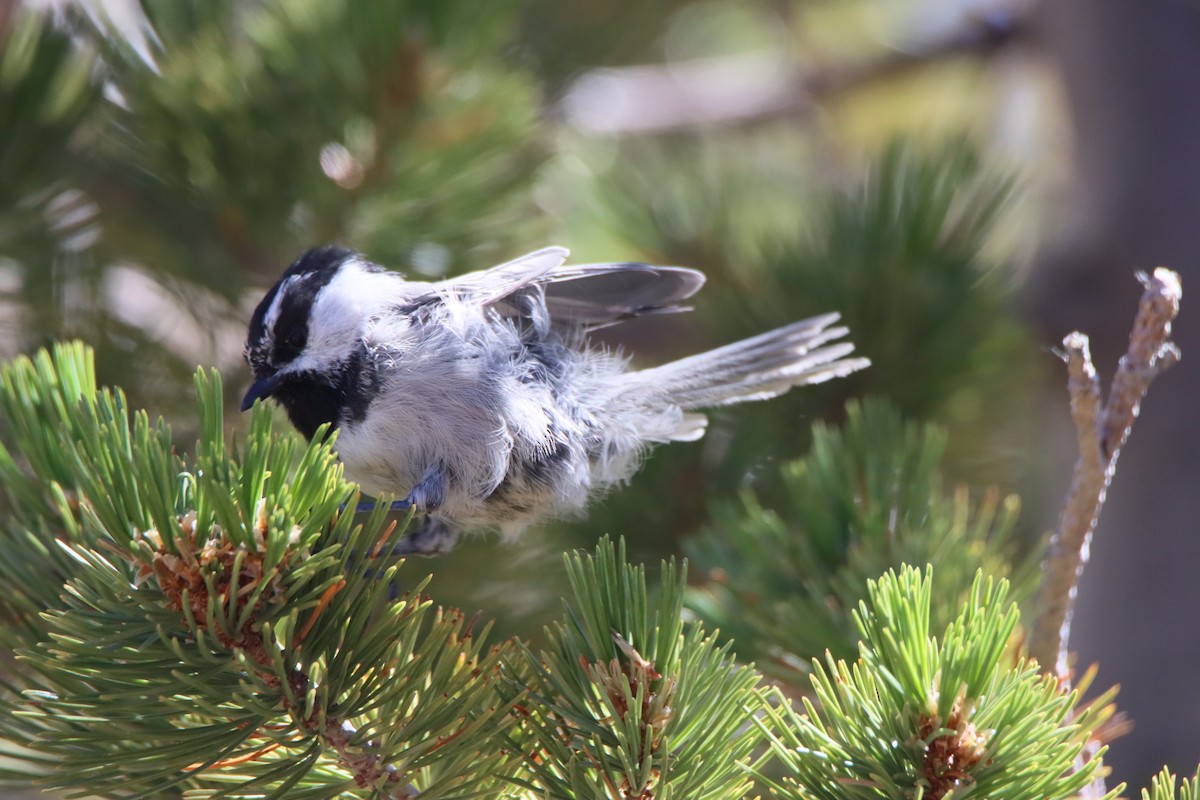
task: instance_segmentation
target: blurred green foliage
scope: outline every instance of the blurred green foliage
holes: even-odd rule
[[[100,95],[100,87],[90,76],[97,62],[91,48],[75,46],[66,33],[46,24],[37,14],[19,14],[10,20],[0,57],[0,208],[4,208],[4,222],[0,227],[0,252],[10,258],[21,254],[39,258],[55,232],[63,239],[65,230],[48,228],[44,216],[58,193],[66,188],[66,173],[60,159]]]
[[[1018,551],[1011,535],[1018,508],[1017,497],[1000,498],[996,492],[974,499],[966,487],[946,488],[940,467],[946,443],[945,432],[933,426],[904,422],[897,410],[876,398],[850,404],[841,430],[816,422],[810,455],[781,469],[784,489],[778,502],[767,506],[747,488],[740,503],[723,503],[716,508],[712,525],[688,543],[687,552],[703,579],[688,595],[688,606],[696,616],[722,629],[740,658],[794,686],[826,652],[839,659],[854,659],[859,645],[851,614],[866,595],[868,581],[905,564],[938,564],[939,594],[929,609],[932,627],[940,630],[953,619],[969,592],[978,570],[1001,579],[1013,576],[1015,600],[1032,595],[1034,569],[1012,569]]]
[[[538,155],[536,128],[538,93],[526,74],[497,61],[513,23],[514,3],[443,2],[365,3],[348,2],[178,3],[166,1],[143,3],[155,46],[145,55],[117,36],[104,36],[106,62],[125,102],[110,106],[113,140],[106,178],[137,182],[141,202],[123,210],[134,215],[157,209],[179,231],[214,250],[205,264],[197,254],[180,260],[178,242],[156,243],[187,265],[221,269],[242,288],[247,267],[259,281],[272,277],[297,249],[311,242],[347,241],[382,261],[403,261],[418,244],[430,241],[448,249],[447,262],[459,265],[464,254],[480,246],[485,257],[496,254],[514,221]]]

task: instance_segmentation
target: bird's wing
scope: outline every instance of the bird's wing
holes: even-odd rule
[[[485,270],[468,273],[436,283],[432,287],[438,291],[454,294],[485,305],[495,302],[509,295],[545,281],[547,276],[561,269],[570,252],[560,247],[547,247]]]
[[[438,287],[492,307],[504,316],[536,316],[542,303],[551,323],[593,328],[613,324],[635,316],[689,310],[678,303],[694,294],[704,283],[704,274],[689,268],[654,266],[640,263],[564,264],[569,251],[558,247],[549,247],[495,267],[442,282]]]
[[[555,275],[545,286],[546,305],[553,321],[561,320],[590,328],[614,324],[636,316],[691,310],[678,304],[697,292],[706,280],[702,272],[688,268],[650,265],[641,263],[605,263],[574,266],[572,270]]]

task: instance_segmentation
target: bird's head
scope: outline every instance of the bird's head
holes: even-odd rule
[[[288,402],[298,386],[332,384],[359,347],[366,322],[380,302],[380,279],[389,277],[385,270],[368,262],[352,251],[332,245],[308,250],[297,259],[262,299],[251,318],[244,355],[254,374],[254,381],[243,399],[242,411],[249,409],[256,400],[274,397],[293,410]]]

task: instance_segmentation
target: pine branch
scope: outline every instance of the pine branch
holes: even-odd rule
[[[1179,359],[1179,349],[1169,340],[1172,322],[1179,310],[1181,287],[1178,274],[1159,267],[1152,276],[1138,274],[1145,288],[1132,329],[1128,351],[1122,356],[1106,402],[1101,402],[1101,391],[1085,335],[1076,331],[1064,338],[1064,357],[1068,370],[1068,388],[1080,452],[1066,506],[1043,567],[1045,576],[1036,607],[1038,611],[1029,644],[1030,655],[1067,685],[1070,680],[1068,638],[1075,597],[1097,522],[1121,449],[1128,436],[1152,379]]]
[[[0,468],[10,512],[0,528],[9,557],[0,562],[0,604],[17,623],[0,633],[19,658],[13,678],[0,693],[0,737],[33,753],[19,758],[50,787],[82,788],[100,797],[152,796],[179,784],[202,795],[220,788],[224,797],[371,797],[434,799],[497,792],[514,761],[498,744],[512,708],[494,694],[504,648],[485,649],[486,629],[474,633],[458,612],[434,610],[420,580],[395,602],[388,598],[400,564],[361,562],[381,542],[387,550],[402,532],[381,507],[363,520],[338,509],[355,506],[358,490],[343,479],[328,440],[275,434],[269,411],[255,412],[244,446],[225,444],[220,381],[215,372],[196,375],[202,435],[193,464],[174,453],[169,427],[128,411],[121,393],[96,389],[89,351],[76,344],[0,366],[0,401],[6,426]],[[27,784],[28,772],[9,772],[7,779]]]
[[[728,651],[696,625],[684,633],[681,615],[685,574],[668,561],[661,568],[661,593],[652,604],[646,586],[645,568],[627,565],[623,539],[616,548],[606,537],[593,554],[568,557],[567,566],[574,594],[562,621],[547,631],[548,650],[537,655],[526,649],[523,663],[513,665],[513,690],[528,686],[532,705],[526,708],[523,741],[513,744],[532,754],[526,758],[531,775],[516,780],[535,795],[570,800],[647,800],[658,797],[697,800],[729,800],[743,796],[750,788],[749,770],[753,753],[763,742],[746,724],[764,702],[759,676],[752,668],[737,666]]]
[[[338,511],[357,500],[356,488],[342,479],[328,440],[277,435],[266,408],[256,410],[244,445],[226,443],[217,374],[197,374],[201,438],[193,461],[174,453],[169,427],[128,411],[121,393],[96,388],[89,350],[75,344],[0,366],[0,476],[9,513],[1,523],[0,601],[11,624],[0,632],[19,660],[0,690],[0,749],[18,765],[0,770],[0,781],[26,786],[35,772],[46,786],[111,798],[156,797],[181,789],[198,798],[470,798],[623,800],[657,797],[717,800],[746,796],[755,774],[785,798],[942,798],[969,790],[990,798],[1070,798],[1101,773],[1103,751],[1072,769],[1084,748],[1097,744],[1112,713],[1111,692],[1088,704],[1027,662],[1014,662],[1012,637],[1018,621],[1007,583],[977,576],[956,619],[935,637],[932,578],[908,567],[872,582],[854,617],[863,641],[858,662],[814,662],[816,700],[796,709],[698,625],[685,629],[681,618],[685,573],[663,563],[660,596],[652,602],[644,569],[625,564],[624,549],[603,540],[594,555],[566,559],[574,598],[538,656],[524,646],[483,649],[487,630],[475,633],[457,612],[434,610],[419,580],[393,601],[389,587],[402,577],[399,563],[362,563],[362,555],[402,534],[381,505],[364,520]],[[765,743],[787,773],[781,779],[756,751]]]
[[[816,800],[940,798],[974,796],[998,800],[1071,799],[1101,770],[1102,750],[1078,772],[1072,770],[1075,759],[1112,713],[1112,692],[1081,706],[1078,692],[1064,692],[1053,677],[1039,674],[1035,664],[1013,660],[1013,635],[1019,621],[1016,607],[1007,602],[1008,583],[978,575],[957,619],[939,636],[929,627],[933,574],[906,567],[870,583],[866,599],[855,614],[863,639],[858,661],[850,663],[830,657],[816,662],[812,682],[816,698],[797,710],[782,696],[759,724],[770,735],[772,751],[787,770],[782,781],[763,776],[781,798]]]

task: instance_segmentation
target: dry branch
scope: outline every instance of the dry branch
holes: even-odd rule
[[[1179,359],[1179,349],[1169,340],[1172,322],[1178,312],[1181,296],[1179,275],[1161,267],[1151,276],[1139,273],[1144,290],[1131,333],[1129,348],[1119,363],[1106,403],[1101,401],[1101,391],[1085,335],[1076,331],[1065,337],[1063,358],[1067,364],[1071,414],[1076,430],[1080,451],[1066,505],[1043,566],[1044,576],[1029,646],[1030,654],[1065,684],[1069,683],[1068,637],[1078,583],[1087,559],[1091,538],[1122,446],[1126,440],[1153,377]]]

